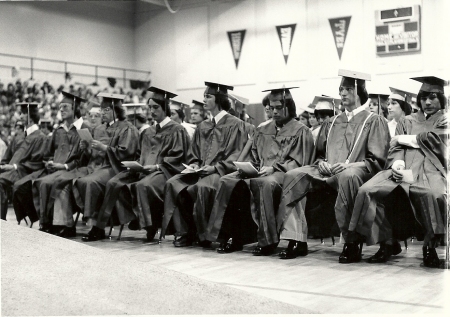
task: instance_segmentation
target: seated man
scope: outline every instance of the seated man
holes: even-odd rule
[[[251,226],[246,224],[248,219],[253,219],[258,228],[257,235],[258,245],[253,251],[253,255],[267,255],[272,254],[279,242],[276,221],[277,208],[280,200],[283,176],[288,170],[310,164],[314,154],[314,144],[311,132],[305,125],[295,120],[296,112],[296,107],[289,88],[271,90],[270,97],[270,111],[273,115],[273,121],[258,128],[254,136],[251,153],[251,164],[259,170],[259,176],[248,178],[244,172],[237,172],[221,177],[214,205],[208,225],[206,239],[210,241],[217,241],[221,234],[225,242],[217,251],[221,253],[228,253],[240,250],[245,242],[253,242],[254,237],[245,238]],[[233,202],[238,202],[241,208],[240,212]],[[226,241],[232,237],[232,243]]]
[[[382,169],[386,158],[390,139],[386,120],[380,116],[365,110],[361,105],[369,99],[365,86],[365,80],[370,79],[370,75],[348,71],[339,70],[339,75],[343,76],[339,89],[345,112],[331,118],[323,123],[316,144],[316,163],[311,166],[301,167],[287,172],[284,177],[282,199],[278,216],[278,224],[282,239],[290,240],[287,250],[279,254],[282,259],[288,259],[307,254],[307,223],[305,217],[305,208],[306,200],[312,195],[320,196],[320,201],[325,205],[330,205],[327,200],[334,206],[335,215],[339,228],[346,243],[339,259],[339,263],[347,263],[359,261],[361,249],[356,244],[348,242],[348,225],[353,207],[353,202],[359,187]],[[330,221],[328,218],[322,221]],[[315,201],[319,200],[316,196]]]
[[[164,214],[161,237],[165,236],[166,230],[173,215],[173,223],[176,231],[175,235],[180,238],[173,242],[176,247],[192,245],[195,235],[195,226],[202,245],[206,247],[210,245],[205,239],[205,233],[220,177],[237,170],[232,162],[237,160],[247,140],[244,122],[237,118],[227,113],[230,107],[227,91],[233,87],[215,83],[205,82],[207,87],[204,94],[205,110],[209,111],[213,117],[211,121],[205,120],[198,125],[194,134],[191,146],[193,158],[188,161],[192,173],[177,175],[168,180],[166,184],[164,203]]]
[[[93,140],[91,146],[93,150],[97,150],[105,152],[106,156],[100,168],[88,175],[77,179],[73,187],[74,194],[79,208],[84,211],[84,217],[89,218],[93,226],[87,235],[82,238],[83,241],[93,241],[105,238],[104,230],[95,226],[99,211],[104,199],[106,183],[113,177],[125,169],[121,163],[123,161],[132,161],[136,160],[139,147],[139,137],[138,130],[130,123],[126,119],[125,109],[122,105],[122,101],[126,95],[121,95],[106,93],[100,93],[98,96],[103,98],[101,105],[103,117],[103,121],[107,123],[106,133],[110,139],[108,145],[103,144],[100,140]],[[126,223],[132,220],[133,218],[127,219],[120,219],[121,223]]]
[[[78,210],[75,198],[73,194],[73,184],[78,178],[86,176],[92,173],[101,167],[107,153],[97,150],[93,150],[86,141],[80,140],[80,149],[82,153],[80,160],[80,166],[72,170],[60,174],[58,178],[54,180],[50,193],[50,199],[55,202],[44,210],[41,210],[41,217],[40,222],[51,228],[52,232],[61,237],[67,238],[76,236],[76,231],[75,224],[73,220],[73,214]],[[110,138],[106,132],[106,124],[101,124],[95,126],[92,130],[92,136],[94,140],[97,140],[105,144],[109,143]],[[93,107],[90,112],[95,114],[100,113],[96,108],[100,108],[100,105]]]
[[[44,150],[43,159],[47,162],[45,168],[34,172],[16,182],[13,188],[13,203],[16,214],[20,220],[27,215],[32,223],[39,219],[41,205],[46,209],[50,192],[45,189],[40,194],[38,189],[42,179],[48,175],[52,175],[47,179],[55,179],[60,175],[62,171],[71,170],[79,165],[81,151],[79,151],[79,143],[80,139],[77,130],[83,127],[83,120],[80,116],[80,105],[83,99],[63,91],[63,98],[59,106],[61,112],[61,116],[64,121],[62,125],[49,137],[48,136]],[[42,231],[50,232],[49,228],[45,226],[39,229]],[[49,184],[54,182],[50,180]]]
[[[119,219],[134,219],[129,226],[130,230],[145,229],[147,233],[147,242],[152,240],[161,224],[164,207],[164,187],[167,180],[184,169],[182,162],[188,161],[189,145],[189,138],[185,129],[180,125],[170,119],[170,99],[177,95],[151,86],[148,90],[154,94],[147,102],[153,117],[157,124],[145,130],[141,137],[141,152],[140,159],[141,169],[133,169],[121,172],[108,181],[106,185],[105,196],[96,221],[95,230],[99,231],[104,229],[114,209],[116,210]]]
[[[0,166],[0,197],[1,219],[6,220],[8,205],[8,195],[14,183],[20,179],[44,167],[42,160],[44,154],[42,149],[45,142],[45,135],[39,129],[38,124],[39,120],[38,103],[25,103],[19,104],[22,109],[21,122],[28,122],[27,128],[25,134],[17,134],[8,148]],[[27,214],[16,215],[17,219],[19,223]]]
[[[379,173],[360,188],[355,203],[349,229],[365,237],[368,245],[380,243],[380,248],[376,254],[369,258],[369,263],[377,263],[386,262],[391,255],[395,255],[401,252],[400,244],[395,239],[405,239],[412,235],[419,236],[424,234],[415,232],[415,221],[419,222],[425,232],[423,251],[423,260],[424,266],[437,268],[441,265],[435,249],[446,232],[447,222],[447,178],[446,144],[448,124],[444,111],[446,103],[446,98],[444,94],[444,81],[435,77],[419,77],[414,79],[423,83],[418,95],[420,110],[400,120],[396,129],[396,134],[391,141],[391,145],[385,171]],[[413,180],[404,181],[404,174],[405,169],[412,171]]]

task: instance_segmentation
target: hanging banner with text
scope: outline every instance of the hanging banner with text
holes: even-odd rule
[[[334,38],[335,43],[337,51],[339,57],[339,61],[341,58],[345,42],[349,27],[351,16],[346,17],[336,18],[329,19],[330,24]]]
[[[292,24],[288,25],[276,26],[276,29],[280,40],[282,52],[285,60],[285,64],[287,64],[288,59],[293,38],[296,26],[296,24]]]
[[[228,31],[228,36],[230,43],[236,67],[237,70],[238,66],[238,65],[241,54],[243,43],[245,36],[246,30],[241,30],[237,31]]]

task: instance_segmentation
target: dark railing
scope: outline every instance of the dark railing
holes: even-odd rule
[[[151,72],[149,71],[101,65],[76,62],[71,62],[60,60],[51,59],[34,57],[3,53],[0,52],[0,57],[6,57],[29,60],[29,67],[25,66],[21,66],[20,69],[30,71],[30,79],[34,79],[34,72],[43,72],[57,74],[63,74],[63,79],[65,79],[65,75],[69,73],[73,76],[92,77],[97,83],[99,78],[118,77],[122,77],[123,83],[123,88],[127,87],[126,80],[138,80],[147,81]],[[64,65],[64,70],[57,70],[38,68],[36,66],[36,61],[58,64],[60,65]],[[92,72],[79,72],[70,70],[77,67],[70,67],[72,66],[87,67],[92,69]],[[99,70],[112,70],[115,74],[103,75],[99,75]],[[134,76],[129,76],[130,73],[139,74],[145,74],[145,79],[140,76],[136,76],[142,78],[137,78]],[[12,68],[17,65],[4,65],[0,64],[0,67],[5,68]]]

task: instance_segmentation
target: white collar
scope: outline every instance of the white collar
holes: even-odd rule
[[[366,109],[362,106],[361,106],[359,107],[358,107],[351,112],[350,112],[348,112],[345,108],[345,113],[347,116],[348,117],[350,113],[352,113],[353,117],[354,116],[361,112],[365,110]]]
[[[119,120],[118,118],[114,120],[109,123],[109,126],[113,125],[113,124]]]
[[[214,118],[216,124],[218,124],[218,123],[227,113],[227,112],[223,110],[219,112]]]
[[[33,125],[27,128],[26,130],[26,134],[27,136],[36,131],[39,130],[39,126],[37,124],[33,124]]]
[[[159,123],[160,128],[162,128],[168,123],[171,121],[170,117],[167,117]]]
[[[141,127],[138,131],[140,135],[145,129],[146,129],[150,127],[148,124],[143,124],[145,125],[141,126]]]
[[[68,127],[67,128],[66,121],[62,126],[66,132],[69,131],[72,126],[73,126],[77,129],[75,130],[80,130],[81,127],[83,123],[84,122],[82,117],[81,117],[75,121]]]

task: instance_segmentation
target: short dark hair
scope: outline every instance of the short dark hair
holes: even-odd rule
[[[31,121],[36,124],[38,124],[40,119],[40,115],[38,111],[32,111],[29,116]]]
[[[126,111],[124,107],[122,106],[122,102],[118,100],[112,100],[113,105],[110,105],[113,107],[116,118],[122,121],[126,119]]]
[[[364,105],[367,101],[369,98],[369,96],[367,90],[365,88],[358,85],[357,86],[357,95],[359,96],[361,105]]]
[[[321,116],[321,117],[325,116],[332,117],[335,115],[334,111],[330,109],[327,110],[325,109],[321,110],[314,110],[314,116],[317,117]]]
[[[447,100],[444,94],[437,92],[435,93],[440,103],[441,107],[441,109],[445,109],[446,103],[447,105]],[[422,108],[421,99],[424,97],[426,97],[431,93],[420,90],[417,96],[417,104],[421,110],[423,110]]]
[[[263,98],[262,103],[264,107],[265,107],[270,104],[270,100],[269,99],[270,93],[268,94]]]
[[[182,122],[183,120],[184,122],[185,116],[185,115],[182,109],[176,109],[178,110],[174,110],[178,115]]]
[[[295,103],[293,99],[285,99],[285,105],[288,110],[288,116],[292,118],[295,118],[296,116],[296,107]]]
[[[398,102],[398,103],[405,114],[406,115],[410,115],[412,112],[412,108],[410,104],[405,101],[394,98],[391,99],[396,100],[394,101]]]

